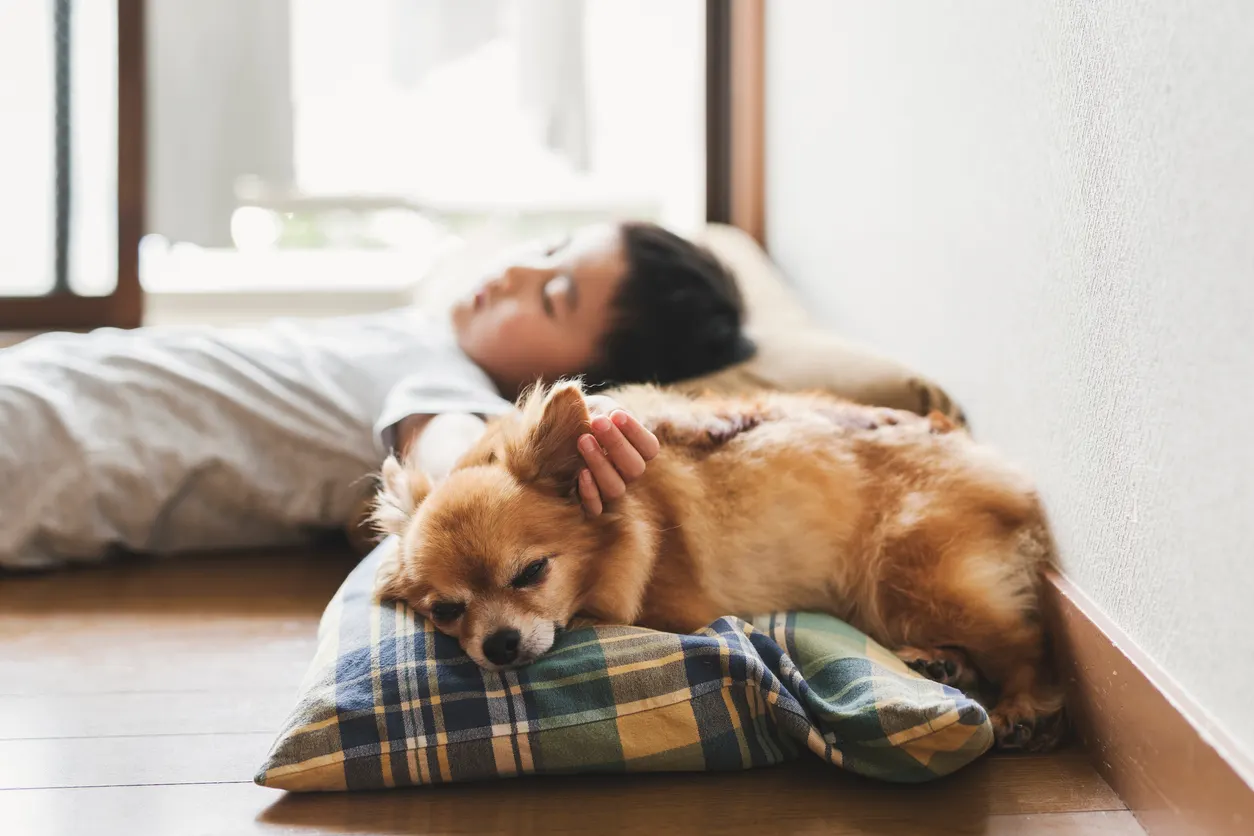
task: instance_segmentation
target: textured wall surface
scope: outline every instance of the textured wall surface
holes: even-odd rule
[[[977,435],[1029,466],[1039,477],[1069,574],[1245,748],[1254,752],[1254,233],[1254,4],[1245,0],[1121,0],[1117,2],[851,2],[779,0],[768,4],[768,219],[771,254],[831,325],[895,353],[946,383],[971,414]]]

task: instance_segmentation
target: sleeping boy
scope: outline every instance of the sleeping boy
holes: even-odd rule
[[[42,335],[0,352],[0,568],[33,569],[102,559],[117,549],[165,555],[195,550],[296,545],[348,522],[388,450],[414,455],[437,479],[478,436],[485,419],[508,411],[525,386],[579,374],[590,384],[681,381],[748,358],[753,349],[742,333],[743,304],[733,276],[708,251],[651,223],[588,227],[551,246],[533,247],[511,265],[486,279],[443,320],[417,307],[331,320],[279,320],[257,328],[163,327]],[[657,440],[634,419],[604,396],[593,399],[592,433],[579,442],[585,463],[578,490],[588,514],[600,514],[605,500],[620,496],[657,452]]]

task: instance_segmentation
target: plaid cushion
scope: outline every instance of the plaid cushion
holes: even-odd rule
[[[541,773],[740,769],[779,763],[807,749],[831,763],[867,776],[913,783],[945,775],[972,761],[990,747],[993,735],[984,708],[959,692],[915,675],[889,652],[843,622],[819,614],[785,613],[754,619],[721,618],[696,635],[675,635],[636,627],[584,625],[562,632],[549,655],[519,671],[483,672],[457,645],[404,606],[373,601],[373,578],[388,541],[361,562],[330,602],[320,625],[318,650],[301,688],[301,696],[255,780],[261,785],[290,790],[372,789]]]

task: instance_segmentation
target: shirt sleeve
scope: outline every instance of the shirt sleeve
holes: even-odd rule
[[[396,447],[396,425],[403,419],[413,415],[437,415],[449,413],[468,413],[486,418],[507,413],[513,409],[513,404],[501,396],[485,373],[465,356],[442,353],[399,382],[388,392],[374,429],[375,442],[384,456]]]

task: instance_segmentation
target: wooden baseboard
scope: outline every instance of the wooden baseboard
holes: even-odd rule
[[[1162,834],[1254,834],[1254,763],[1161,668],[1140,650],[1084,593],[1063,575],[1052,574],[1047,589],[1047,617],[1051,623],[1057,662],[1068,691],[1068,708],[1074,725],[1098,771],[1127,805],[1150,836]]]

